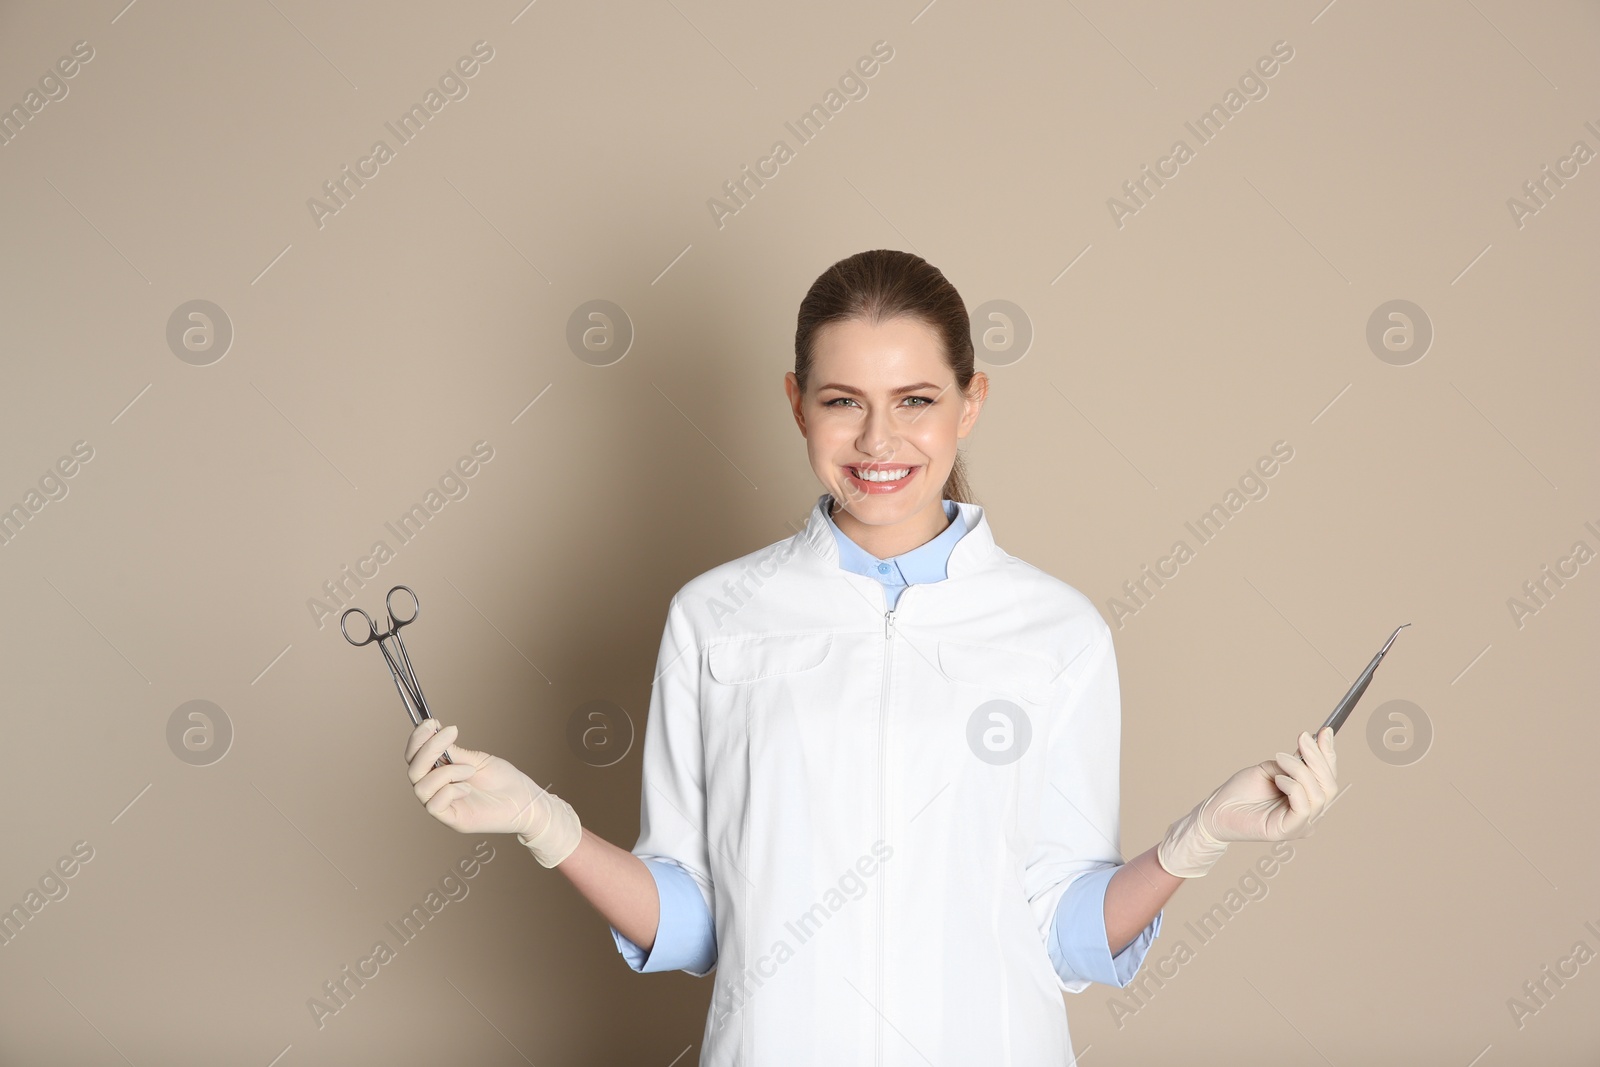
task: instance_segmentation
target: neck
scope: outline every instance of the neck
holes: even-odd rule
[[[931,504],[900,522],[888,525],[876,525],[863,523],[834,500],[830,514],[834,522],[844,534],[863,549],[878,559],[889,559],[926,544],[945,530],[952,523],[945,513],[942,498],[936,498]]]

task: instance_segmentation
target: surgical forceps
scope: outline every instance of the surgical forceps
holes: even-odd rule
[[[432,717],[399,631],[416,620],[420,612],[420,601],[414,591],[403,585],[396,585],[386,594],[385,603],[390,625],[386,631],[379,631],[371,618],[364,610],[354,607],[348,608],[340,617],[341,632],[349,643],[358,647],[377,642],[414,726]],[[402,619],[394,611],[392,600],[395,593],[403,590],[413,599],[413,609],[409,617]],[[366,633],[358,639],[350,634],[345,624],[351,614],[361,615],[366,624]],[[453,762],[445,752],[434,764],[435,768]],[[392,651],[387,642],[391,639],[395,647]]]
[[[1412,624],[1406,623],[1398,627],[1370,662],[1319,728],[1313,734],[1314,741],[1324,727],[1332,727],[1336,734],[1368,687],[1376,670],[1401,630]]]

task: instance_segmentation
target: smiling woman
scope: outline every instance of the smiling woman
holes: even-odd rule
[[[1231,841],[1303,837],[1335,787],[1331,730],[1319,744],[1301,733],[1299,754],[1244,769],[1171,827],[1166,839],[1125,863],[1119,853],[1120,690],[1111,628],[1081,591],[1003,550],[966,485],[958,443],[972,431],[987,395],[988,376],[975,371],[969,316],[959,293],[937,268],[911,253],[877,249],[841,259],[817,278],[799,306],[795,369],[782,380],[813,471],[823,488],[802,531],[704,572],[683,585],[668,604],[644,731],[639,840],[626,852],[582,825],[573,807],[502,758],[454,745],[459,729],[425,719],[404,750],[415,793],[433,816],[462,833],[514,832],[542,866],[557,868],[609,923],[617,948],[633,971],[715,974],[699,1060],[701,1067],[872,1062],[882,1067],[937,1063],[1061,1063],[1073,1054],[1061,993],[1130,983],[1160,930],[1162,907],[1183,880],[1204,874]],[[728,589],[740,591],[735,611],[719,605]],[[889,862],[856,868],[867,853]]]
[[[925,543],[950,525],[942,501],[971,501],[957,442],[970,434],[987,396],[988,376],[975,370],[968,313],[957,291],[937,268],[908,253],[876,249],[842,260],[817,280],[802,303],[797,321],[795,371],[786,375],[785,386],[796,423],[805,437],[811,468],[841,506],[832,517],[847,537],[878,558],[893,557]]]

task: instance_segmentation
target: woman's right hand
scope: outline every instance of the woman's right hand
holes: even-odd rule
[[[537,836],[551,821],[551,806],[547,793],[510,762],[491,754],[465,749],[453,744],[460,730],[454,725],[440,727],[438,720],[430,718],[417,725],[404,748],[409,777],[416,795],[432,816],[460,833],[503,832]],[[447,749],[452,762],[436,768],[432,765]]]

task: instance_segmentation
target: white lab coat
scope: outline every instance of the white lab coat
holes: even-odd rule
[[[677,862],[696,880],[714,917],[718,955],[701,1056],[701,1067],[1042,1065],[1072,1062],[1062,991],[1081,992],[1090,982],[1059,978],[1044,945],[1058,901],[1076,876],[1118,863],[1120,696],[1110,629],[1083,593],[997,547],[981,506],[960,502],[969,530],[950,551],[947,580],[905,588],[893,613],[878,581],[841,569],[823,493],[802,532],[706,572],[686,583],[671,600],[644,732],[639,855]],[[1007,716],[978,723],[985,730],[1014,722],[1010,764],[979,757],[992,749],[970,740],[978,706],[998,699]]]

